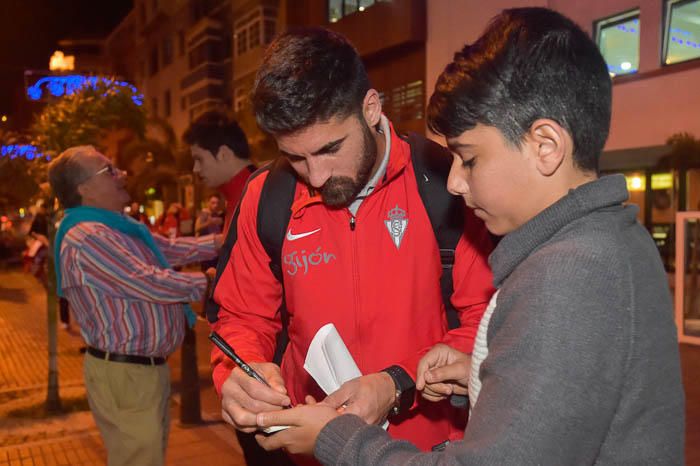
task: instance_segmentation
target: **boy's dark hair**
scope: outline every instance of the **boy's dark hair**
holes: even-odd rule
[[[217,112],[207,112],[199,117],[195,122],[193,122],[183,135],[183,140],[190,145],[197,145],[209,151],[216,156],[221,145],[228,146],[238,158],[245,159],[249,159],[250,151],[246,135],[236,121],[230,120],[224,114]]]
[[[355,48],[340,34],[315,26],[285,33],[276,38],[267,50],[257,73],[251,99],[258,124],[265,131],[274,135],[290,134],[316,123],[327,121],[334,117],[343,118],[360,112],[365,95],[371,86],[366,70]]]
[[[574,146],[573,155],[575,165],[585,171],[597,171],[599,157],[608,135],[611,115],[611,82],[606,64],[594,42],[572,21],[558,13],[544,8],[518,8],[505,10],[493,19],[481,37],[455,54],[453,62],[448,65],[438,79],[428,107],[428,124],[431,130],[448,138],[456,137],[479,123],[497,128],[509,142],[518,148],[524,135],[538,118],[552,119],[566,129],[572,137]]]

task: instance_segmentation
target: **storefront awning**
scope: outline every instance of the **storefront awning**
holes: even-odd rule
[[[658,163],[659,159],[671,152],[671,146],[665,145],[653,146],[606,151],[602,154],[599,165],[600,171],[605,172],[617,171],[638,170],[654,167]]]

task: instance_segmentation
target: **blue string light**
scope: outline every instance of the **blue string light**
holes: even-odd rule
[[[4,145],[0,147],[0,156],[3,157],[9,156],[10,160],[14,160],[18,157],[21,157],[29,161],[42,158],[43,156],[47,161],[51,161],[51,157],[40,152],[36,146],[25,144],[11,144],[9,145]]]
[[[44,77],[38,80],[31,86],[27,88],[27,95],[32,100],[38,100],[42,97],[45,88],[52,96],[59,97],[72,94],[85,86],[95,88],[101,83],[109,85],[114,85],[118,88],[125,88],[131,90],[133,94],[132,101],[139,106],[143,105],[143,97],[133,85],[123,81],[113,81],[110,79],[102,77],[78,75],[67,75],[65,76],[52,76]]]

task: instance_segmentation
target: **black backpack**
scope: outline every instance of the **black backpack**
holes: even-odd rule
[[[463,231],[465,208],[461,198],[450,195],[446,189],[447,179],[452,161],[452,156],[445,148],[421,135],[410,133],[405,139],[409,144],[419,193],[431,222],[439,247],[443,272],[441,278],[441,290],[450,329],[457,328],[460,324],[457,313],[449,300],[453,291],[452,274],[456,246]],[[263,173],[269,172],[262,189],[257,214],[257,234],[270,259],[270,269],[279,282],[283,283],[281,260],[282,247],[290,217],[297,180],[295,173],[284,156],[279,158],[251,174],[248,182]],[[238,206],[234,213],[225,242],[220,252],[213,290],[229,260],[232,249],[237,239],[237,223],[239,212]],[[274,361],[279,363],[287,342],[286,330],[288,317],[284,301],[279,309],[284,327],[277,340],[277,348]],[[209,295],[205,306],[207,318],[212,323],[217,322],[219,306]]]

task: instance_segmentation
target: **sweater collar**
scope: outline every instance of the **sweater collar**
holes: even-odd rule
[[[628,200],[628,193],[625,179],[623,175],[608,175],[571,190],[563,197],[514,231],[504,236],[489,258],[489,263],[493,271],[495,287],[499,287],[515,268],[544,243],[551,238],[564,227],[574,221],[602,208],[617,206]]]

